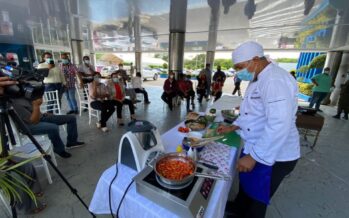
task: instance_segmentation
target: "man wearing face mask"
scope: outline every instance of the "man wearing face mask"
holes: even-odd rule
[[[83,63],[80,65],[78,70],[81,75],[83,84],[86,84],[92,81],[93,77],[94,74],[96,73],[95,68],[90,62],[90,60],[89,56],[84,56],[83,59]]]
[[[309,106],[311,108],[315,105],[315,109],[319,111],[321,111],[320,109],[320,105],[322,101],[327,95],[330,91],[332,86],[332,79],[330,75],[329,76],[330,70],[330,68],[326,67],[324,70],[323,74],[318,74],[311,78],[312,81],[314,85],[313,89],[313,93]]]
[[[246,42],[236,48],[232,55],[233,62],[238,76],[241,80],[250,81],[244,99],[241,104],[239,117],[232,126],[221,126],[217,129],[219,133],[225,133],[235,131],[240,135],[244,143],[244,147],[237,163],[237,168],[239,172],[240,185],[238,195],[233,203],[227,203],[226,210],[228,217],[264,217],[271,198],[284,178],[293,170],[300,155],[300,150],[299,135],[295,124],[296,118],[298,94],[298,87],[296,82],[292,76],[286,71],[278,66],[266,60],[262,46],[255,42]]]
[[[48,76],[44,78],[45,90],[46,91],[58,91],[58,95],[59,101],[60,103],[63,93],[63,85],[64,87],[66,85],[66,81],[64,76],[60,71],[60,69],[56,66],[52,57],[52,53],[46,52],[42,55],[42,60],[43,62],[38,65],[38,69],[48,68],[49,72]],[[47,107],[48,112],[53,113],[52,108],[54,107],[52,106],[48,106],[48,109]]]
[[[61,73],[63,73],[66,79],[65,92],[66,97],[70,110],[67,114],[78,114],[78,107],[77,102],[75,96],[76,86],[75,88],[75,83],[78,83],[80,88],[84,87],[83,86],[81,77],[76,66],[71,63],[69,59],[67,54],[63,54],[61,55],[62,61],[62,63],[60,67],[61,69]]]

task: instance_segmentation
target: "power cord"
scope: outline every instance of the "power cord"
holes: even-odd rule
[[[113,218],[115,218],[112,210],[111,197],[111,188],[113,183],[117,177],[118,173],[118,165],[116,164],[115,163],[116,167],[116,171],[114,176],[110,184],[109,185],[109,189],[108,194],[109,192],[109,205],[110,213],[112,217]]]
[[[124,199],[128,191],[132,184],[133,184],[134,180],[133,179],[127,187],[121,199],[118,207],[117,210],[116,214],[117,218],[119,218],[119,211],[123,202]]]

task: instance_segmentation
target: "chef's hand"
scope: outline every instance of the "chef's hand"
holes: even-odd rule
[[[252,171],[255,166],[256,162],[250,155],[247,155],[243,157],[238,160],[237,164],[237,168],[239,172],[248,172]]]
[[[222,134],[232,132],[238,129],[239,129],[239,127],[234,125],[230,126],[220,125],[217,129],[217,133],[220,134]]]

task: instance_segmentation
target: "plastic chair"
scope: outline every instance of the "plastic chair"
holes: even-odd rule
[[[57,114],[61,114],[61,106],[59,100],[59,94],[58,90],[54,90],[56,91],[48,91],[44,92],[43,99],[43,103],[40,108],[43,113],[50,113]]]
[[[27,136],[19,132],[13,121],[10,119],[11,124],[17,145],[12,145],[10,148],[10,154],[15,154],[15,156],[25,159],[31,158],[34,157],[40,157],[44,169],[47,177],[49,185],[50,184],[52,184],[52,180],[50,172],[48,166],[47,162],[43,157],[41,154]],[[45,152],[51,156],[51,160],[57,167],[57,163],[53,149],[53,146],[51,142],[48,138],[47,135],[40,135],[38,136],[34,136],[35,138],[40,144]]]

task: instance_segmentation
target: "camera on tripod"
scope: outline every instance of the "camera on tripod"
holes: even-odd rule
[[[44,78],[48,76],[49,69],[42,69],[24,70],[19,67],[14,67],[6,65],[0,63],[0,77],[8,76],[12,80],[18,81],[19,84],[6,87],[4,91],[5,95],[11,98],[17,98],[24,97],[30,100],[34,100],[42,97],[45,91],[45,87],[43,82]]]

